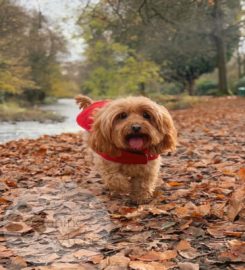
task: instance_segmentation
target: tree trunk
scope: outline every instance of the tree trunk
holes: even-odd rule
[[[239,51],[239,47],[238,49],[237,52],[237,58],[238,72],[238,78],[240,79],[241,78],[243,73],[242,70],[241,56]]]
[[[195,80],[194,79],[190,79],[189,81],[188,79],[187,86],[187,90],[189,95],[192,96],[194,95],[195,87]]]
[[[145,87],[145,83],[143,82],[142,81],[139,85],[139,89],[140,95],[145,96],[146,96]]]
[[[223,14],[221,6],[221,1],[219,0],[215,0],[214,5],[215,28],[215,38],[217,53],[218,78],[219,92],[223,94],[229,94],[228,87],[227,75],[226,60],[226,48],[224,39],[223,26]]]

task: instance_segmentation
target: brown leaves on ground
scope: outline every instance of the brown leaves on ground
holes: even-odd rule
[[[44,136],[36,140],[25,140],[13,141],[0,146],[0,265],[0,269],[51,270],[63,269],[76,270],[121,270],[125,269],[142,270],[157,270],[176,269],[187,270],[210,269],[244,269],[245,257],[245,185],[244,142],[245,121],[244,114],[245,100],[234,98],[220,98],[190,109],[172,112],[179,132],[179,146],[175,154],[163,156],[163,164],[161,169],[159,186],[151,203],[133,208],[126,197],[111,200],[96,170],[92,170],[86,159],[86,149],[79,134],[63,134],[59,136]]]

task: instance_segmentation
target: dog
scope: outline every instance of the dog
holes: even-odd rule
[[[175,150],[177,141],[177,133],[171,116],[166,108],[143,96],[135,97],[131,96],[114,100],[105,100],[95,102],[87,96],[80,95],[75,98],[77,103],[82,110],[77,117],[77,123],[86,130],[87,137],[86,141],[88,145],[92,150],[95,166],[112,195],[116,196],[125,194],[129,195],[132,202],[136,204],[144,204],[150,202],[157,183],[160,166],[160,154]]]

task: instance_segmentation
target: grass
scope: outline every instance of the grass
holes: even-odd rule
[[[56,114],[54,112],[48,111],[44,111],[38,108],[32,107],[27,108],[21,107],[16,103],[14,102],[7,102],[9,103],[0,104],[0,121],[16,122],[19,121],[32,121],[45,122],[49,121],[56,122],[62,122],[64,119],[64,117]]]
[[[160,104],[164,105],[167,109],[172,110],[177,110],[190,108],[195,106],[201,103],[207,102],[211,97],[212,96],[190,96],[186,94],[175,95],[171,95],[156,93],[147,93],[147,95],[145,95]],[[98,97],[94,97],[94,100],[110,99],[111,97],[105,96],[102,96]],[[112,97],[113,100],[115,98],[113,97]],[[124,97],[126,96],[121,96]]]
[[[168,109],[173,110],[184,109],[188,108],[193,107],[203,102],[207,101],[207,97],[203,97],[184,95],[168,95],[154,94],[150,96],[152,99],[168,108]]]

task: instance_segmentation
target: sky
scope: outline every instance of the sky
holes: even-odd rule
[[[84,55],[82,55],[85,46],[84,42],[82,38],[74,37],[79,35],[80,29],[76,25],[76,20],[80,10],[84,7],[86,0],[26,0],[17,0],[21,5],[28,9],[34,9],[38,11],[40,8],[41,13],[49,18],[50,22],[54,25],[58,25],[61,29],[65,36],[68,41],[68,49],[70,56],[65,60],[71,61],[82,60]]]

